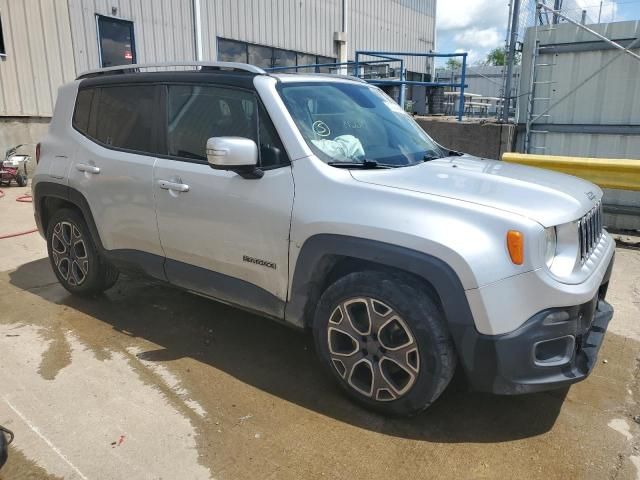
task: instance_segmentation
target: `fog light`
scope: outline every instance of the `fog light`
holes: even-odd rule
[[[571,361],[575,345],[575,337],[571,335],[566,336],[539,342],[534,345],[534,361],[537,366],[547,367],[563,365]]]
[[[570,312],[562,310],[560,311],[556,311],[546,316],[544,320],[544,325],[566,322],[571,319]]]

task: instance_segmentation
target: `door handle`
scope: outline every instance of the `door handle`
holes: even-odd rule
[[[80,163],[76,164],[76,168],[78,171],[83,172],[94,174],[99,174],[100,172],[100,168],[96,166]]]
[[[189,185],[165,180],[158,180],[159,187],[166,190],[170,190],[185,193],[189,191]]]

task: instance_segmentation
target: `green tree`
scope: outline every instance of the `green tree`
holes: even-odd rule
[[[504,48],[495,48],[490,51],[487,55],[485,62],[486,65],[497,66],[504,66],[506,63],[506,56],[507,58],[506,52]]]
[[[508,53],[504,48],[495,48],[488,53],[484,63],[484,65],[493,66],[506,66]],[[518,52],[516,52],[515,59],[515,64],[518,65],[521,59],[521,54]]]
[[[458,70],[462,68],[462,64],[461,61],[454,57],[451,57],[446,63],[446,68],[449,70]]]

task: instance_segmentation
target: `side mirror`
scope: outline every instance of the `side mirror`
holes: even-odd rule
[[[234,171],[244,178],[251,179],[260,179],[265,173],[257,166],[258,160],[258,149],[256,144],[253,140],[242,137],[212,137],[207,140],[206,149],[208,163],[213,169]]]

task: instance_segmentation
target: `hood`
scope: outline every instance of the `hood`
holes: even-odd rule
[[[603,195],[600,188],[589,182],[576,177],[552,171],[498,161],[481,159],[465,155],[434,160],[410,167],[381,170],[351,170],[352,177],[357,181],[455,199],[495,208],[527,217],[547,227],[558,225],[579,219],[596,205]]]

